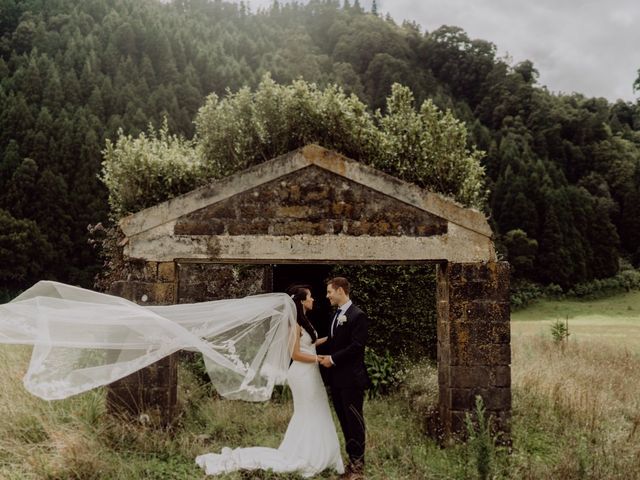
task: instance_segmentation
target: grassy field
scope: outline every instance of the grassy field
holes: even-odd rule
[[[531,308],[512,314],[512,370],[514,390],[514,440],[518,455],[524,462],[523,478],[640,478],[640,291],[593,301],[542,301]],[[558,319],[569,324],[569,338],[566,345],[557,345],[551,340],[550,325]]]
[[[512,335],[516,340],[522,340],[520,336],[538,335],[547,336],[549,332],[549,323],[557,320],[568,321],[571,341],[580,344],[593,342],[627,348],[631,351],[640,352],[640,291],[603,299],[588,301],[569,300],[557,301],[541,301],[532,307],[512,314]]]
[[[540,479],[640,479],[640,293],[633,293],[590,302],[542,302],[513,315],[512,333],[513,365],[513,448],[511,453],[493,447],[483,451],[478,441],[443,449],[422,435],[423,408],[436,402],[436,370],[428,365],[413,366],[401,391],[390,397],[366,402],[365,413],[368,428],[367,473],[368,479],[452,479],[483,478],[481,464],[488,466],[487,478]],[[95,391],[60,402],[45,402],[29,395],[20,382],[29,359],[29,349],[0,346],[0,479],[192,479],[205,478],[192,459],[200,453],[220,450],[221,446],[278,445],[291,413],[290,399],[281,396],[266,404],[250,404],[212,399],[183,368],[180,373],[180,399],[184,413],[173,435],[134,423],[116,422],[104,414],[104,391]],[[570,336],[566,345],[555,344],[550,333],[551,322],[568,318]],[[259,472],[218,477],[224,479],[297,479],[296,475],[276,475]],[[335,478],[328,472],[320,478]]]

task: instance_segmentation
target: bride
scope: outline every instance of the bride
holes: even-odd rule
[[[307,317],[306,313],[313,308],[313,299],[309,288],[303,285],[291,288],[291,297],[295,304],[297,317],[296,332],[290,346],[292,362],[288,370],[286,378],[292,392],[294,411],[281,444],[277,449],[262,447],[237,448],[233,450],[225,447],[220,454],[211,453],[198,456],[195,462],[209,474],[214,475],[243,469],[247,470],[262,469],[277,472],[298,472],[307,478],[329,468],[334,468],[340,475],[345,471],[340,452],[340,447],[335,427],[330,410],[326,391],[322,381],[318,365],[319,357],[316,353],[315,347],[325,342],[327,337],[319,338]]]

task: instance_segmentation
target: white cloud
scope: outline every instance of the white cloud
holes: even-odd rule
[[[606,2],[591,0],[540,0],[533,2],[522,0],[449,0],[445,2],[433,0],[378,0],[381,10],[390,12],[393,18],[414,20],[430,31],[444,24],[461,26],[473,38],[480,38],[493,42],[501,54],[508,52],[515,63],[527,59],[533,61],[540,73],[539,81],[553,91],[571,92],[576,91],[589,96],[601,96],[613,101],[619,98],[632,101],[635,97],[632,86],[640,66],[640,29],[637,24],[640,17],[640,3],[634,0],[613,0]]]

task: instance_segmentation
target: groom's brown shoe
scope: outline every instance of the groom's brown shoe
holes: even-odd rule
[[[346,468],[345,473],[338,477],[342,480],[364,480],[364,465],[361,463],[349,463]]]
[[[347,480],[349,479],[352,472],[351,471],[351,464],[347,464],[345,468],[345,472],[341,474],[340,473],[339,480]]]
[[[345,472],[339,476],[339,480],[350,480],[352,477],[353,472],[353,468],[352,463],[348,463],[345,468]]]

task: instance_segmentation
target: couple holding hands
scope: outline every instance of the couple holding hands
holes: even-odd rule
[[[369,381],[364,361],[368,319],[363,311],[350,300],[350,283],[343,277],[336,277],[327,282],[326,297],[336,310],[333,315],[328,336],[320,338],[306,315],[313,307],[314,300],[309,286],[295,286],[290,289],[289,294],[296,307],[297,325],[290,348],[292,361],[287,374],[287,382],[291,388],[293,403],[293,413],[283,440],[278,448],[254,447],[230,449],[225,447],[220,454],[203,454],[195,460],[207,473],[212,475],[240,470],[270,469],[276,472],[297,472],[306,477],[311,477],[327,469],[334,469],[342,479],[355,480],[364,478],[365,440],[365,426],[363,414],[364,393]],[[339,442],[329,405],[327,392],[322,379],[320,368],[325,368],[333,405],[341,427],[349,460],[345,469],[341,455]],[[318,355],[315,348],[323,344],[327,355]]]

